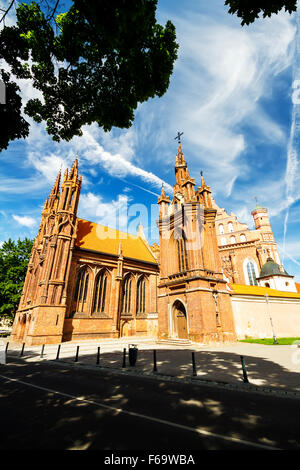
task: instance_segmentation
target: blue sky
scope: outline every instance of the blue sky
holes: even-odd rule
[[[134,125],[128,130],[113,129],[110,133],[105,133],[95,125],[85,127],[83,136],[68,142],[54,143],[45,131],[43,124],[32,124],[29,139],[12,142],[0,155],[0,241],[36,236],[43,204],[50,191],[60,167],[70,167],[77,153],[83,181],[78,216],[109,225],[116,225],[133,233],[141,220],[150,243],[159,240],[155,221],[158,215],[156,204],[162,181],[169,192],[174,182],[174,165],[177,146],[174,138],[179,130],[183,132],[182,145],[190,172],[199,185],[201,169],[218,205],[237,215],[239,220],[253,228],[251,213],[257,196],[258,202],[269,209],[270,219],[286,270],[300,281],[300,242],[299,238],[300,210],[300,194],[298,157],[294,155],[293,166],[288,158],[288,149],[292,118],[292,84],[297,56],[295,52],[296,28],[295,15],[283,13],[242,28],[237,17],[228,14],[222,0],[200,1],[158,0],[157,20],[164,24],[168,18],[176,25],[179,52],[169,89],[163,97],[149,100],[138,107]],[[29,84],[21,83],[24,100],[36,94]],[[13,22],[13,12],[9,21]]]

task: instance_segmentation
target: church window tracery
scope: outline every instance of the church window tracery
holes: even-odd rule
[[[88,268],[83,268],[78,273],[76,285],[74,299],[77,302],[76,311],[80,312],[84,312],[85,307],[86,305],[87,295],[89,280],[89,275],[87,269]]]
[[[137,287],[137,313],[145,313],[145,279],[146,278],[142,277],[138,280]]]
[[[124,279],[123,286],[123,292],[122,309],[122,313],[130,313],[131,305],[131,289],[132,281],[130,276],[128,276]]]
[[[102,271],[97,276],[95,284],[95,291],[93,308],[93,312],[96,313],[103,313],[105,310],[105,306],[107,287],[107,273],[106,273]]]

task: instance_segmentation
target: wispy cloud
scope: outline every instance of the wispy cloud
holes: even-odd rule
[[[189,165],[194,172],[204,167],[209,173],[213,188],[222,196],[228,197],[233,193],[235,182],[256,164],[247,153],[255,144],[255,139],[268,141],[273,145],[285,146],[286,140],[285,133],[274,117],[267,113],[260,100],[271,96],[274,78],[291,64],[293,53],[291,46],[296,30],[290,15],[282,14],[260,21],[248,28],[243,28],[226,13],[220,14],[215,18],[199,13],[205,9],[200,5],[198,14],[185,9],[181,16],[173,18],[177,30],[180,47],[180,54],[167,96],[160,101],[150,104],[150,113],[154,110],[153,116],[160,115],[160,120],[164,122],[164,133],[170,137],[176,129],[184,130],[183,145]],[[140,109],[140,120],[149,112],[149,106]],[[154,116],[151,130],[153,134],[157,125]],[[162,147],[171,146],[165,139]],[[267,174],[271,182],[275,174]],[[247,125],[248,131],[243,130],[243,125]],[[215,7],[220,10],[220,6]]]
[[[125,194],[119,194],[116,200],[105,202],[104,201],[102,196],[90,192],[81,196],[78,211],[78,215],[86,220],[90,220],[109,227],[116,228],[123,231],[127,231],[128,223],[128,204],[131,198]]]
[[[24,216],[12,215],[13,219],[19,223],[17,224],[19,224],[26,227],[31,227],[35,226],[37,222],[36,221],[33,217],[28,216]]]

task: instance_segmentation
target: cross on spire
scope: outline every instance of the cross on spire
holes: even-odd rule
[[[178,139],[178,142],[180,145],[181,141],[180,139],[181,135],[183,135],[183,132],[180,133],[178,130],[177,136],[173,139],[175,140]]]

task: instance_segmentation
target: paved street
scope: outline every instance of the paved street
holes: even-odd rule
[[[96,365],[97,348],[100,346],[100,365],[105,368],[122,371],[123,357],[123,348],[127,349],[126,364],[126,370],[130,369],[136,374],[152,374],[153,368],[153,350],[156,350],[157,370],[159,374],[182,378],[190,378],[193,372],[192,367],[192,351],[195,355],[198,380],[225,382],[239,386],[243,383],[243,376],[241,364],[241,355],[243,355],[250,384],[261,388],[270,387],[283,392],[287,390],[300,394],[300,349],[296,345],[284,346],[280,345],[270,346],[242,343],[207,345],[202,345],[194,343],[186,345],[158,342],[152,339],[138,338],[124,338],[120,340],[105,339],[100,341],[83,341],[76,343],[63,343],[60,348],[59,358],[64,361],[68,361],[73,364],[76,354],[77,346],[80,347],[78,360],[81,365]],[[42,346],[25,346],[23,359],[31,363],[42,360],[56,360],[58,345],[45,345],[43,358],[40,357]],[[132,342],[138,345],[138,360],[132,369],[128,364],[128,347]],[[8,357],[19,357],[23,345],[14,343],[8,343]]]
[[[137,450],[174,451],[241,449],[259,450],[265,448],[300,449],[299,399],[253,393],[175,381],[159,380],[149,377],[113,374],[103,369],[93,370],[53,361],[25,361],[13,355],[8,357],[8,364],[0,366],[1,414],[1,449],[82,449],[111,451],[133,449]]]

